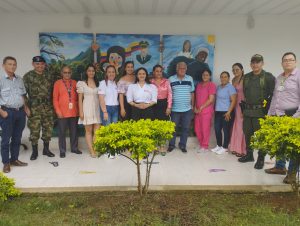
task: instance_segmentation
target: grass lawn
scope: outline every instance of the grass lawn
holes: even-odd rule
[[[148,194],[145,198],[141,199],[136,192],[61,193],[57,194],[24,194],[20,197],[8,201],[0,204],[0,225],[7,226],[29,225],[38,226],[47,225],[51,226],[64,225],[153,225],[157,226],[162,225],[211,225],[215,226],[220,225],[230,226],[237,225],[256,225],[269,226],[300,225],[300,202],[293,193],[232,193],[193,191],[181,191],[175,192],[153,192]]]

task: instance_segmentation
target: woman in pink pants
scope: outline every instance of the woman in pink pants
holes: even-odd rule
[[[195,114],[195,120],[194,118],[195,125],[194,127],[196,135],[199,141],[200,147],[198,152],[204,152],[208,151],[209,142],[210,138],[210,132],[211,122],[214,111],[214,103],[216,91],[216,85],[210,81],[211,77],[211,70],[205,69],[202,74],[202,82],[198,83],[195,94],[195,98],[196,98],[194,110]]]

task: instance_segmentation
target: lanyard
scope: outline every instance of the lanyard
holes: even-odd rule
[[[65,87],[67,90],[69,98],[69,103],[73,102],[71,100],[73,99],[71,99],[72,85],[72,80],[70,80],[70,87],[68,88],[65,80],[62,79],[63,83],[64,83]]]

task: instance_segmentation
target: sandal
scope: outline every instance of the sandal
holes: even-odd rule
[[[246,155],[242,154],[236,153],[236,155],[235,153],[236,157],[242,157]]]

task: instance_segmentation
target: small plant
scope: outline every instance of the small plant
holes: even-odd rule
[[[300,158],[300,118],[286,117],[288,116],[280,117],[272,116],[268,116],[264,119],[260,119],[260,130],[256,131],[253,137],[251,143],[253,148],[261,150],[273,157],[288,159],[292,159],[295,163],[293,169],[294,173],[298,170],[299,166]],[[298,194],[299,188],[299,173],[298,178],[296,183],[292,184],[293,188]]]
[[[0,202],[6,201],[9,197],[15,197],[20,195],[22,193],[19,190],[14,187],[15,183],[14,180],[7,177],[1,172],[0,173]]]
[[[137,168],[138,190],[141,196],[147,193],[149,185],[151,168],[154,158],[157,153],[157,149],[171,139],[175,130],[175,124],[169,121],[155,120],[154,121],[147,119],[148,120],[131,121],[127,121],[115,123],[102,127],[96,131],[96,138],[94,143],[94,147],[97,152],[101,154],[107,153],[111,155],[119,154],[131,160],[135,164]],[[141,180],[141,170],[140,165],[143,158],[146,158],[146,173],[145,182],[143,186]],[[124,154],[128,151],[128,155]]]

